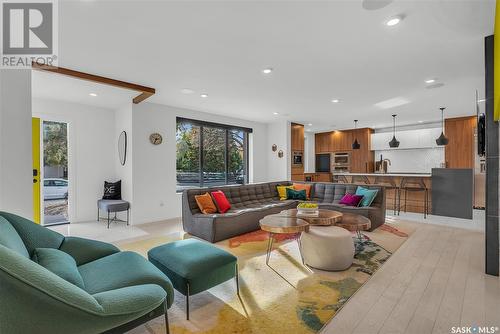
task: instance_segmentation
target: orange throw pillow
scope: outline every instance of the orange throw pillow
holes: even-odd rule
[[[294,190],[305,190],[306,192],[306,198],[309,199],[310,199],[311,184],[307,184],[293,183],[293,186]]]
[[[195,195],[195,199],[196,201],[198,206],[202,213],[207,214],[212,214],[217,212],[217,208],[213,202],[212,198],[208,192],[202,195]]]

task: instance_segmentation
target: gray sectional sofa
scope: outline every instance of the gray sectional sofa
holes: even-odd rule
[[[259,220],[268,215],[278,213],[284,210],[297,207],[298,201],[294,200],[280,201],[276,187],[280,185],[291,185],[293,182],[285,181],[283,182],[273,182],[243,185],[235,185],[207,188],[189,189],[184,191],[182,195],[182,219],[184,231],[195,236],[211,242],[216,242],[259,229]],[[365,216],[371,220],[371,231],[385,222],[385,190],[383,186],[364,186],[371,189],[379,189],[378,193],[370,207],[349,207],[338,203],[345,193],[354,193],[358,185],[352,184],[322,183],[310,183],[312,187],[310,196],[312,201],[318,202],[320,208],[355,213]],[[223,191],[231,204],[232,208],[226,214],[205,214],[201,213],[195,200],[195,196],[217,190]]]

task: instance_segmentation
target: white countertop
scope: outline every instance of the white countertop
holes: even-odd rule
[[[333,173],[334,177],[335,175],[350,176],[379,176],[398,177],[420,177],[427,178],[432,176],[432,174],[428,173]]]

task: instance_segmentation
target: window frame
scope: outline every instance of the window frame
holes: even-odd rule
[[[190,123],[191,125],[199,127],[198,149],[199,169],[198,171],[199,175],[199,188],[205,188],[203,174],[204,167],[203,162],[203,157],[204,148],[203,144],[204,140],[203,136],[204,134],[204,127],[208,127],[222,129],[224,130],[225,150],[225,185],[228,185],[229,165],[229,154],[230,150],[229,135],[230,131],[243,131],[243,161],[244,159],[243,168],[243,176],[244,174],[243,184],[247,184],[249,181],[249,134],[253,132],[253,129],[244,127],[198,120],[180,117],[176,117],[176,128],[178,123]],[[176,189],[176,192],[182,192],[184,189]],[[177,180],[176,182],[176,188],[178,187]],[[176,165],[176,175],[177,173],[177,163]],[[177,149],[176,154],[177,156]]]

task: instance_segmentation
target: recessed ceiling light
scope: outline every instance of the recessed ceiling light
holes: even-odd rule
[[[309,122],[308,126],[312,126],[314,124],[310,123]]]
[[[423,123],[423,121],[421,120],[419,120],[418,123]]]
[[[484,102],[487,100],[485,99],[481,99],[477,100],[477,102]]]
[[[95,93],[89,93],[89,95],[93,97],[97,97],[97,94]]]
[[[181,93],[186,94],[190,94],[194,93],[194,90],[187,88],[183,88],[182,90],[181,88]]]
[[[273,112],[274,115],[279,115],[279,113],[277,112]]]
[[[208,94],[204,93],[200,94],[200,97],[205,98],[209,97],[208,96]]]
[[[341,101],[338,99],[332,99],[331,102],[334,103],[338,103]]]
[[[394,26],[400,23],[402,19],[402,16],[397,16],[390,18],[386,23],[387,26]]]
[[[266,68],[262,70],[262,73],[266,74],[270,74],[273,70],[273,68]]]

